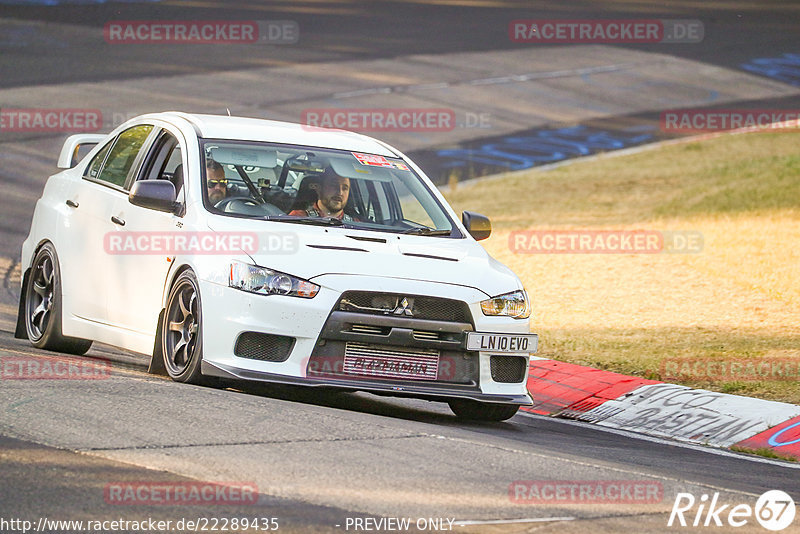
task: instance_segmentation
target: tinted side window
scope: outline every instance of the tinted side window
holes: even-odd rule
[[[171,181],[175,186],[179,198],[183,187],[184,180],[183,175],[182,154],[180,145],[176,144],[169,157],[164,170],[162,171],[162,175]]]
[[[129,129],[121,133],[110,152],[104,166],[97,180],[107,182],[123,188],[128,174],[138,153],[151,131],[153,127],[149,125],[140,125]]]
[[[105,145],[97,154],[92,160],[83,176],[94,179],[97,179],[103,164],[108,153],[113,143],[113,141]]]
[[[160,134],[154,143],[140,173],[139,180],[167,180],[173,183],[177,194],[180,199],[183,182],[182,150],[178,140],[172,135],[165,131]]]

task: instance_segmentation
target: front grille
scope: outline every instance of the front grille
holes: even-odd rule
[[[500,383],[518,383],[524,380],[528,362],[528,357],[510,356],[490,356],[490,362],[491,374],[494,381]]]
[[[344,364],[344,373],[381,378],[420,380],[438,380],[439,351],[426,349],[411,349],[400,347],[349,342],[345,345]]]
[[[296,338],[291,337],[255,332],[243,332],[237,339],[234,350],[234,354],[239,357],[263,361],[278,362],[282,362],[287,360],[290,354]]]
[[[468,305],[459,300],[407,294],[360,291],[346,291],[335,305],[321,331],[306,367],[306,374],[308,378],[333,379],[356,383],[360,381],[388,384],[396,383],[400,389],[406,384],[415,382],[427,388],[464,388],[478,391],[480,375],[479,354],[474,351],[466,351],[463,344],[465,333],[474,330]]]
[[[421,330],[412,330],[411,334],[414,340],[421,341],[450,341],[457,340],[461,334],[457,333],[438,332]],[[355,323],[350,325],[348,332],[359,334],[364,334],[376,336],[386,336],[390,335],[392,331],[392,327],[384,326],[360,324]]]
[[[434,297],[387,293],[377,293],[361,291],[348,291],[343,294],[336,309],[343,311],[380,315],[391,315],[418,319],[468,323],[472,323],[468,305],[464,302],[458,300]]]
[[[412,335],[414,339],[422,341],[437,341],[441,339],[441,336],[439,332],[434,332],[417,330],[413,330]]]
[[[389,334],[392,328],[388,327],[370,325],[356,324],[352,324],[350,328],[351,332],[362,334],[375,335],[385,336]]]
[[[324,345],[316,347],[307,365],[307,376],[346,379],[368,379],[410,381],[424,380],[430,382],[478,386],[479,366],[478,354],[474,352],[440,351],[432,349],[373,343],[328,341]]]

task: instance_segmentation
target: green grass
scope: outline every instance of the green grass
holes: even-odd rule
[[[707,175],[695,185],[685,187],[679,196],[657,208],[656,213],[665,216],[676,216],[692,214],[755,212],[797,208],[800,195],[800,156],[796,155],[771,156],[767,155],[757,155],[753,157],[721,162],[709,169]]]

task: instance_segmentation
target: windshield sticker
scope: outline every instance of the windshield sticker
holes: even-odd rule
[[[363,165],[386,167],[391,168],[395,166],[384,157],[377,155],[365,154],[352,152],[353,156]]]
[[[405,171],[409,171],[409,167],[403,163],[398,162],[394,162],[394,167],[400,170]]]

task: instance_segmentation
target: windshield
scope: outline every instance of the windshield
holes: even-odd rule
[[[204,140],[202,146],[204,176],[204,203],[211,213],[290,223],[353,227],[381,231],[425,235],[461,237],[443,208],[419,176],[400,159],[371,154],[325,149],[251,142]]]

